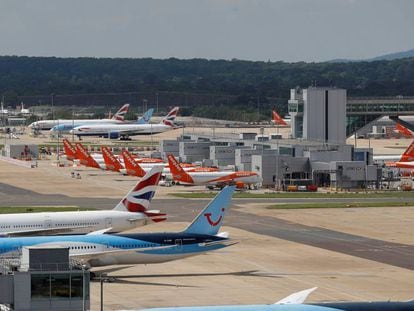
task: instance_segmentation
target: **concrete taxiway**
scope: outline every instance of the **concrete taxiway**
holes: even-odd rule
[[[221,251],[166,264],[119,267],[108,267],[96,269],[97,273],[108,272],[114,282],[104,283],[104,300],[105,310],[127,309],[145,307],[231,304],[271,303],[295,291],[315,286],[320,288],[311,296],[310,301],[334,300],[406,300],[411,298],[414,291],[414,242],[414,207],[289,210],[269,210],[264,207],[277,202],[302,202],[304,199],[276,199],[246,200],[236,199],[221,231],[228,231],[239,243]],[[0,162],[0,206],[37,205],[70,205],[108,209],[112,207],[138,179],[100,171],[77,168],[83,178],[79,180],[70,177],[70,168],[57,168],[45,163],[34,169],[27,169]],[[209,200],[181,199],[170,197],[168,193],[174,191],[189,191],[183,187],[164,188],[160,187],[151,207],[168,212],[170,221],[141,228],[135,231],[154,231],[181,230]],[[99,309],[99,283],[93,283],[91,288],[92,310]],[[349,200],[328,198],[331,201]],[[327,200],[313,199],[318,202]],[[381,198],[385,202],[390,198]]]

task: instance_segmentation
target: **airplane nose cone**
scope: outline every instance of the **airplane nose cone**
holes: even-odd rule
[[[74,134],[75,133],[74,129],[72,129],[68,132],[71,134]]]

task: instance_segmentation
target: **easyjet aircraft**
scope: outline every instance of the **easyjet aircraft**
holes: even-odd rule
[[[76,149],[67,139],[63,139],[64,148],[66,156],[67,159],[71,161],[79,160]],[[141,164],[152,168],[155,164],[164,164],[164,161],[162,159],[152,158],[134,158],[136,162],[141,163]],[[94,154],[90,154],[90,155],[95,161],[96,162],[102,166],[105,163],[104,158],[102,153],[92,153]],[[122,158],[118,157],[120,156],[115,155],[115,156],[122,164]],[[85,147],[85,153],[88,153]],[[80,142],[79,145],[83,145]]]
[[[255,185],[262,182],[262,178],[256,173],[251,171],[227,171],[205,172],[186,172],[177,161],[173,155],[169,154],[168,159],[170,170],[174,181],[189,185],[210,185],[220,187],[222,187],[228,184],[235,184],[239,187],[242,187],[244,185]]]
[[[272,121],[275,125],[288,126],[288,125],[283,118],[281,118],[279,114],[274,110],[273,109],[272,114],[273,117]]]
[[[151,166],[143,166],[146,165],[150,165],[147,163],[140,163],[132,157],[132,156],[128,151],[124,150],[122,154],[123,158],[124,169],[128,175],[134,175],[132,176],[142,177],[147,172],[154,166],[158,166],[160,165],[164,167],[164,176],[169,177],[167,178],[172,178],[171,174],[171,170],[169,165],[166,166],[164,163],[155,163]],[[196,167],[191,165],[183,168],[187,172],[211,172],[218,171],[218,168],[208,167]]]
[[[410,138],[414,138],[414,136],[412,132],[408,129],[399,123],[397,123],[395,129],[397,132],[405,137]]]
[[[391,155],[377,156],[373,156],[373,160],[376,162],[383,162],[388,166],[396,166],[395,164],[398,162],[409,162],[414,161],[414,140],[407,148],[402,155]]]

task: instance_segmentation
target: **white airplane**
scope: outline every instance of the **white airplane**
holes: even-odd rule
[[[68,247],[70,257],[87,266],[91,267],[122,264],[151,264],[171,261],[202,254],[207,252],[222,249],[238,242],[229,239],[229,235],[226,231],[219,233],[226,213],[230,206],[232,196],[234,192],[234,186],[228,186],[221,191],[201,212],[185,230],[180,232],[137,233],[127,234],[105,234],[108,230],[100,230],[84,235],[41,236],[35,237],[13,237],[0,239],[0,256],[7,256],[21,251],[23,247]],[[140,204],[129,201],[135,197],[131,195],[121,205],[134,208]],[[144,182],[150,182],[150,178]],[[143,192],[142,196],[147,195]]]
[[[74,121],[69,124],[66,123],[62,124],[56,125],[50,130],[51,132],[68,133],[75,127],[92,124],[102,124],[102,122],[93,122],[93,123],[83,120],[76,120],[76,122]],[[151,108],[149,110],[144,113],[142,117],[133,122],[124,121],[124,123],[133,124],[133,123],[138,124],[148,124],[152,116],[154,110],[155,109]],[[110,124],[113,122],[105,122],[103,124]],[[118,114],[117,118],[121,121],[120,117]]]
[[[120,124],[124,123],[124,118],[129,108],[129,104],[124,104],[113,116],[111,119],[81,119],[71,120],[67,119],[51,120],[42,120],[31,123],[28,127],[33,128],[44,130],[49,130],[56,126],[71,126],[74,124],[114,124],[112,123]]]
[[[112,139],[123,138],[128,138],[129,136],[142,135],[150,135],[164,132],[178,127],[173,123],[176,117],[179,109],[179,107],[175,107],[168,113],[166,117],[158,124],[95,124],[80,126],[73,128],[69,133],[76,135],[80,138],[83,136],[91,136],[108,137]]]
[[[373,156],[373,160],[376,162],[403,162],[409,162],[414,161],[414,140],[407,148],[402,155],[389,155]]]
[[[173,180],[179,182],[183,184],[192,185],[208,185],[222,187],[226,185],[235,183],[238,187],[242,187],[246,184],[247,185],[255,185],[262,182],[261,178],[256,172],[248,171],[224,171],[202,172],[186,172],[181,166],[178,162],[173,155],[169,154],[168,157],[169,166],[172,176]]]
[[[151,171],[146,174],[137,184],[112,210],[92,211],[56,212],[51,212],[16,214],[6,214],[0,215],[0,236],[18,236],[37,235],[87,233],[104,229],[108,232],[119,232],[145,225],[151,222],[158,222],[166,220],[166,215],[157,211],[147,210],[150,204],[162,173],[162,167],[154,167]]]

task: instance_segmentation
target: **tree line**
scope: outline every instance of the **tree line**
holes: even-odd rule
[[[414,58],[407,58],[389,61],[334,63],[327,62],[315,63],[297,62],[297,63],[232,60],[218,60],[196,59],[183,60],[172,58],[162,60],[149,58],[134,59],[116,58],[69,58],[1,56],[0,61],[0,92],[5,98],[6,103],[16,104],[20,97],[29,95],[76,94],[120,92],[141,92],[151,94],[166,92],[197,94],[219,94],[221,100],[208,102],[195,100],[185,106],[188,114],[209,115],[218,114],[222,111],[232,114],[228,107],[236,107],[249,116],[252,112],[262,113],[257,107],[261,105],[263,110],[275,105],[282,113],[286,112],[287,101],[290,88],[313,86],[334,86],[348,89],[348,96],[414,96]],[[240,118],[240,115],[231,117]],[[181,100],[178,96],[176,101]]]

